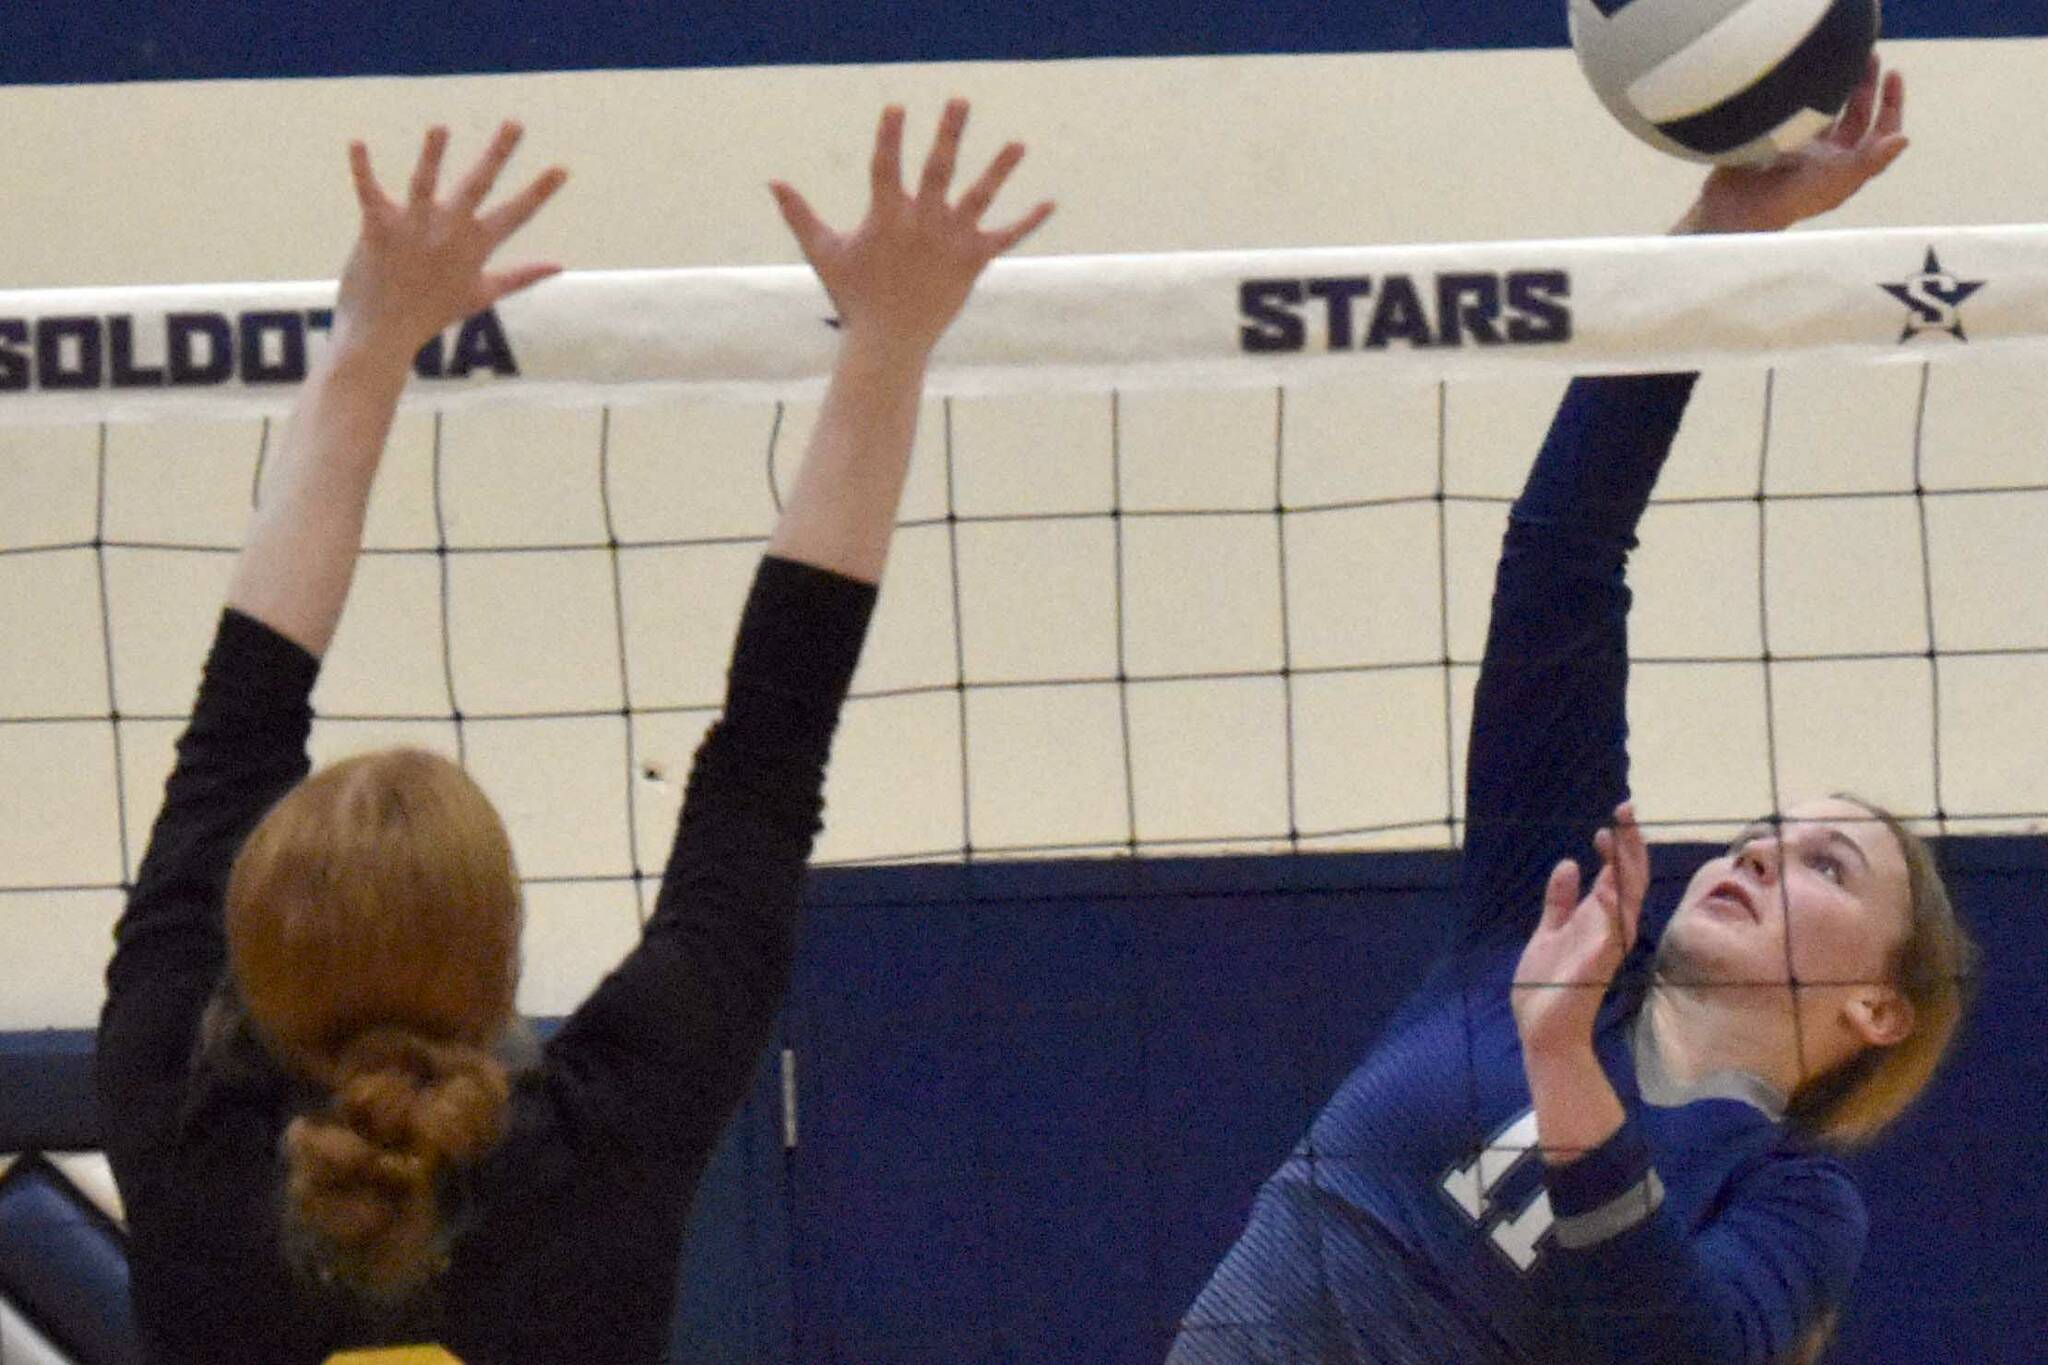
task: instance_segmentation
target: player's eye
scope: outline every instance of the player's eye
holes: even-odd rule
[[[1838,884],[1842,883],[1844,876],[1844,868],[1842,862],[1832,854],[1818,853],[1811,858],[1811,864],[1826,877]]]

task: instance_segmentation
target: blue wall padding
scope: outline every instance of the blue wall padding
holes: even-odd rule
[[[784,1034],[799,1056],[799,1147],[784,1155],[774,1047],[699,1191],[684,1268],[676,1357],[688,1365],[1061,1361],[1063,1365],[1158,1365],[1173,1324],[1240,1229],[1253,1194],[1430,962],[1450,917],[1448,856],[1404,854],[828,871],[815,875]],[[1987,951],[1982,997],[1954,1058],[1927,1098],[1882,1146],[1853,1160],[1873,1215],[1872,1239],[1833,1360],[2033,1362],[2048,1334],[2048,1261],[2031,1251],[2048,1198],[2040,1135],[2048,1129],[2048,975],[2048,838],[1954,840],[1945,849],[1958,899]],[[1653,924],[1706,848],[1657,848]],[[0,1088],[0,1123],[24,1092]]]
[[[396,0],[362,0],[348,7],[279,5],[267,0],[216,0],[200,6],[137,5],[130,0],[67,0],[0,6],[0,84],[732,66],[1555,47],[1566,43],[1565,0],[1355,0],[1212,0],[1167,5],[1076,0],[1035,0],[1028,4],[962,4],[955,0],[895,0],[879,11],[872,0],[817,0],[803,4],[658,4],[648,0],[510,0],[484,7],[451,8]],[[2037,0],[1886,0],[1885,33],[1895,39],[2048,35],[2048,7]]]
[[[1954,840],[1945,852],[1951,880],[1985,955],[1982,994],[1952,1058],[1928,1095],[1879,1146],[1851,1161],[1872,1212],[1872,1229],[1854,1310],[1844,1318],[1838,1361],[2040,1362],[2048,1357],[2048,1263],[2035,1251],[2048,1202],[2042,1147],[2048,1126],[2048,935],[2048,839]]]
[[[1385,855],[820,874],[788,1026],[805,1060],[804,1135],[791,1171],[796,1358],[812,1365],[880,1358],[913,1362],[1058,1359],[1071,1365],[1158,1362],[1177,1318],[1241,1228],[1251,1197],[1423,971],[1450,915],[1448,857]],[[2027,1253],[2048,1195],[2037,1154],[2048,1110],[2048,1064],[2038,1030],[2048,998],[2048,839],[1954,841],[1947,850],[1957,895],[1988,949],[1981,1005],[1944,1077],[1893,1139],[1855,1161],[1875,1220],[1872,1241],[1834,1360],[2028,1360],[2048,1333],[2048,1265]],[[1658,848],[1650,921],[1661,921],[1690,869],[1715,849]]]
[[[688,1225],[672,1351],[672,1365],[754,1365],[791,1360],[785,1151],[781,1133],[780,1042],[765,1052],[755,1084],[705,1171]]]
[[[128,1270],[122,1238],[96,1209],[85,1202],[53,1166],[34,1155],[18,1160],[0,1180],[0,1293],[47,1339],[79,1365],[139,1365],[142,1355],[136,1344],[128,1306]]]
[[[1182,861],[844,873],[819,876],[789,1028],[807,1065],[793,1195],[797,1358],[811,1362],[1159,1361],[1191,1293],[1238,1229],[1254,1188],[1298,1135],[1302,1122],[1414,982],[1441,941],[1448,858],[1412,856]]]
[[[92,1035],[80,1031],[47,1030],[15,1033],[0,1032],[0,1154],[31,1150],[83,1150],[98,1146],[91,1077]]]

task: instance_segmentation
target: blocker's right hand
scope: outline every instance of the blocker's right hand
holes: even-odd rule
[[[850,232],[841,233],[824,224],[800,193],[783,181],[769,185],[785,221],[834,303],[846,335],[864,335],[914,351],[920,357],[929,351],[957,315],[986,264],[1021,242],[1051,214],[1054,204],[1044,201],[1010,226],[984,231],[979,223],[1025,153],[1022,143],[1008,142],[956,204],[946,203],[969,106],[963,99],[949,101],[914,195],[903,190],[901,160],[904,109],[891,105],[882,111],[871,160],[871,199],[866,218]]]
[[[410,356],[447,327],[561,270],[557,263],[534,263],[492,272],[484,268],[493,251],[525,225],[566,180],[567,172],[558,165],[543,172],[517,194],[485,213],[481,207],[522,136],[521,126],[508,120],[446,200],[437,198],[440,165],[449,137],[445,126],[429,129],[403,204],[390,200],[375,177],[363,142],[350,143],[349,160],[362,216],[360,235],[342,275],[334,325],[336,345],[359,344]]]

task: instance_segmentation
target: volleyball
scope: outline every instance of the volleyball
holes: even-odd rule
[[[1879,0],[1568,0],[1572,43],[1581,66],[1604,105],[1635,135],[1661,150],[1695,161],[1743,165],[1760,165],[1803,145],[1832,124],[1864,73],[1879,30]]]

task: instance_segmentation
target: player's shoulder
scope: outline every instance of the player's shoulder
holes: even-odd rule
[[[1745,1198],[1764,1200],[1807,1222],[1831,1224],[1859,1246],[1869,1230],[1868,1207],[1848,1167],[1832,1152],[1788,1137],[1765,1152],[1739,1178],[1738,1184]]]

